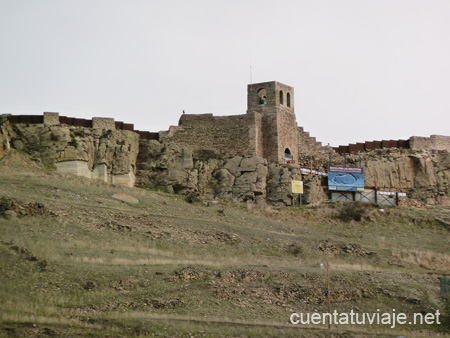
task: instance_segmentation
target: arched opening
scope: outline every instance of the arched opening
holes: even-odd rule
[[[257,94],[258,100],[258,104],[267,104],[266,90],[263,88],[262,88],[258,90]]]
[[[280,90],[279,95],[279,99],[280,105],[283,105],[284,104],[284,100],[283,91]]]
[[[287,94],[287,106],[290,107],[291,107],[291,99],[289,91]]]
[[[284,153],[284,157],[285,163],[288,163],[293,160],[293,158],[291,152],[289,148],[286,148]]]

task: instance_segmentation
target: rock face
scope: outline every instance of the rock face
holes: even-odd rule
[[[388,149],[384,150],[376,150],[362,154],[362,164],[364,168],[365,182],[365,187],[373,187],[376,181],[380,190],[407,192],[409,197],[420,200],[428,204],[450,205],[450,193],[449,189],[450,177],[450,153],[443,150],[436,151],[401,149]],[[359,161],[359,157],[355,155],[348,158],[350,165],[355,164]]]
[[[107,182],[134,186],[136,161],[138,151],[139,135],[133,132],[124,130],[116,130],[96,129],[63,125],[25,124],[18,123],[10,126],[7,136],[12,147],[18,150],[26,152],[32,156],[50,164],[54,164],[59,171],[102,180]]]
[[[183,193],[195,192],[205,198],[235,198],[246,201],[251,200],[259,201],[265,199],[268,203],[292,205],[291,180],[304,180],[304,193],[301,200],[306,204],[314,204],[328,199],[327,177],[300,174],[298,165],[292,164],[287,165],[269,164],[263,159],[256,157],[236,157],[224,158],[216,153],[200,153],[182,148],[172,144],[161,144],[156,141],[141,140],[138,162],[137,182],[145,186],[161,188],[168,192]],[[375,181],[380,191],[391,191],[406,192],[410,198],[418,199],[428,204],[450,205],[449,187],[450,177],[450,154],[444,150],[434,151],[403,149],[382,149],[362,153],[361,162],[365,172],[365,188],[375,187]],[[359,167],[359,155],[348,155],[347,166]]]
[[[162,144],[153,140],[141,140],[138,161],[137,184],[154,188],[160,188],[171,193],[185,194],[195,192],[203,198],[210,199],[217,198],[224,199],[235,198],[245,201],[249,200],[262,201],[266,199],[272,203],[281,203],[291,205],[292,197],[290,190],[292,179],[300,179],[299,167],[295,165],[284,166],[272,164],[268,165],[267,160],[255,156],[251,157],[243,157],[239,156],[224,158],[215,152],[197,152],[185,149],[173,144]]]
[[[11,127],[7,119],[7,116],[1,114],[0,119],[0,159],[2,158],[8,149],[10,149],[9,135],[11,131]]]

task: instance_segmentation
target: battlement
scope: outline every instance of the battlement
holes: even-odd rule
[[[425,150],[445,150],[450,151],[450,136],[432,135],[429,137],[423,137],[413,136],[406,140],[393,140],[371,141],[366,142],[346,145],[342,145],[332,148],[341,155],[346,154],[362,152],[378,149],[382,149],[397,148],[402,149]]]
[[[142,139],[150,139],[159,140],[159,134],[146,131],[135,130],[133,124],[125,123],[121,121],[115,121],[114,118],[107,118],[95,117],[91,120],[64,116],[60,116],[59,113],[51,112],[44,112],[44,115],[5,115],[11,124],[21,123],[26,124],[60,125],[62,124],[72,126],[97,129],[114,130],[126,130],[138,133]]]
[[[413,136],[409,139],[410,147],[411,149],[428,150],[445,150],[450,151],[450,136],[436,135],[432,135],[429,137],[425,137]]]
[[[359,143],[346,145],[341,145],[338,147],[333,147],[334,150],[341,155],[345,154],[362,152],[367,151],[378,149],[401,148],[409,148],[409,140],[384,140],[382,141],[368,141],[363,143]]]

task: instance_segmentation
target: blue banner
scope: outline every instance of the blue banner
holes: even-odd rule
[[[332,191],[364,191],[364,176],[362,168],[331,167],[329,167],[328,174],[328,189]]]

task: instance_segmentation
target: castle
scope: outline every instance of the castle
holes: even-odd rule
[[[405,192],[416,198],[432,203],[450,204],[450,154],[450,137],[437,135],[429,137],[411,137],[407,140],[386,140],[352,144],[334,148],[324,146],[297,125],[294,107],[294,88],[275,81],[247,85],[247,110],[245,114],[229,116],[214,116],[210,114],[182,114],[177,126],[171,126],[167,131],[153,132],[135,130],[133,124],[120,122],[110,118],[78,119],[47,112],[42,115],[0,115],[0,159],[9,148],[22,151],[43,162],[53,165],[60,171],[112,183],[133,186],[137,184],[176,193],[198,192],[213,198],[230,196],[246,200],[266,199],[271,202],[289,204],[291,198],[290,181],[302,179],[305,183],[305,192],[311,203],[328,198],[327,185],[322,176],[309,178],[301,168],[325,171],[330,162],[335,165],[363,166],[365,173],[365,188],[373,189],[374,185],[386,191]]]
[[[330,156],[339,162],[338,155],[362,152],[378,149],[398,148],[432,150],[450,150],[450,138],[446,136],[436,135],[429,137],[421,137],[413,136],[407,140],[384,140],[344,145],[332,148],[323,145],[297,125],[294,107],[294,88],[272,80],[272,82],[249,84],[247,90],[247,113],[243,115],[223,116],[214,116],[210,114],[183,114],[179,121],[179,125],[170,127],[168,131],[159,133],[159,141],[170,142],[191,149],[208,149],[232,156],[257,156],[268,160],[273,163],[285,163],[296,162],[308,166],[313,158],[321,168]]]
[[[267,82],[248,85],[247,94],[247,111],[245,115],[223,116],[214,116],[210,114],[193,115],[183,114],[180,119],[178,127],[171,127],[167,133],[161,133],[161,140],[178,144],[184,147],[192,149],[209,149],[229,155],[256,156],[266,159],[270,162],[282,163],[286,161],[298,159],[299,137],[300,132],[297,126],[294,108],[294,88],[278,82]]]

